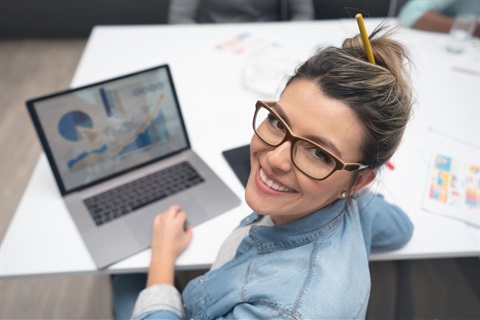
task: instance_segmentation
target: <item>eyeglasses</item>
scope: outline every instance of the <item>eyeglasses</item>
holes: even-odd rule
[[[258,100],[256,104],[256,108],[253,120],[253,128],[257,136],[268,145],[272,147],[277,147],[287,141],[291,141],[291,159],[295,166],[302,172],[308,176],[316,180],[325,180],[337,170],[345,170],[351,172],[367,168],[369,166],[358,163],[346,163],[329,151],[311,140],[294,135],[291,130],[285,122],[275,111],[272,107],[277,103],[274,101],[262,101]]]

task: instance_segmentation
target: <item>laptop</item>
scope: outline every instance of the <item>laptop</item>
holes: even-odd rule
[[[194,227],[240,204],[240,200],[228,187],[191,148],[169,66],[162,65],[157,67],[89,85],[29,100],[26,104],[64,201],[97,267],[104,268],[148,247],[150,243],[152,221],[156,215],[164,211],[172,204],[180,204],[188,216],[188,223]]]

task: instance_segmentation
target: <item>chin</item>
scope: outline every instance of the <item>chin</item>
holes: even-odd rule
[[[255,183],[249,178],[246,188],[245,195],[245,200],[248,206],[255,212],[259,214],[266,215],[271,213],[273,208],[272,207],[272,202],[262,197],[256,189]]]
[[[254,211],[258,213],[257,208],[256,202],[258,202],[253,199],[257,196],[258,196],[254,190],[253,189],[254,185],[253,187],[252,177],[249,177],[248,181],[247,182],[245,193],[245,200],[248,206]]]

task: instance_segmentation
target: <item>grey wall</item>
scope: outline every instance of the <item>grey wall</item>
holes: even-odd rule
[[[315,13],[316,19],[325,19],[348,18],[353,18],[357,13],[361,13],[365,18],[370,17],[387,17],[389,13],[389,8],[391,0],[314,0]]]
[[[32,38],[71,37],[87,37],[94,25],[104,24],[153,24],[166,23],[167,11],[170,0],[0,0],[0,38],[23,38],[28,37]]]
[[[98,25],[127,24],[166,24],[168,8],[170,0],[0,0],[0,39],[17,38],[59,38],[88,37],[93,26]],[[366,17],[386,17],[389,13],[389,6],[391,1],[402,2],[406,0],[314,0],[315,19],[353,18],[356,13],[360,12]]]

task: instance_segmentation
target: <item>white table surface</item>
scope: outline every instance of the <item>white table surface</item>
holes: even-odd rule
[[[343,39],[359,32],[354,19],[315,22],[179,26],[158,25],[140,26],[100,26],[94,28],[71,85],[75,87],[166,63],[170,64],[193,148],[222,178],[242,200],[244,189],[221,154],[222,151],[249,143],[252,134],[251,121],[255,100],[278,98],[282,76],[286,73],[291,73],[295,65],[309,56],[317,45],[340,45]],[[385,194],[386,198],[405,210],[415,225],[414,237],[403,249],[388,252],[371,254],[371,260],[388,260],[478,256],[480,251],[480,229],[468,225],[461,221],[426,212],[421,208],[431,153],[441,147],[443,139],[447,138],[478,151],[479,146],[480,74],[480,49],[477,42],[460,55],[452,55],[445,50],[447,36],[411,30],[399,30],[396,36],[410,48],[415,65],[412,81],[417,94],[417,103],[414,117],[408,128],[402,145],[393,159],[395,170],[384,170],[372,188]],[[0,248],[0,277],[6,277],[74,273],[124,273],[147,270],[151,250],[147,249],[104,270],[97,270],[61,198],[45,156],[41,155]],[[243,200],[241,205],[195,228],[193,242],[176,263],[178,269],[189,269],[207,267],[213,262],[224,239],[250,211]],[[371,31],[381,21],[366,19],[367,30]],[[465,68],[477,73],[473,74],[454,71],[454,68]]]

